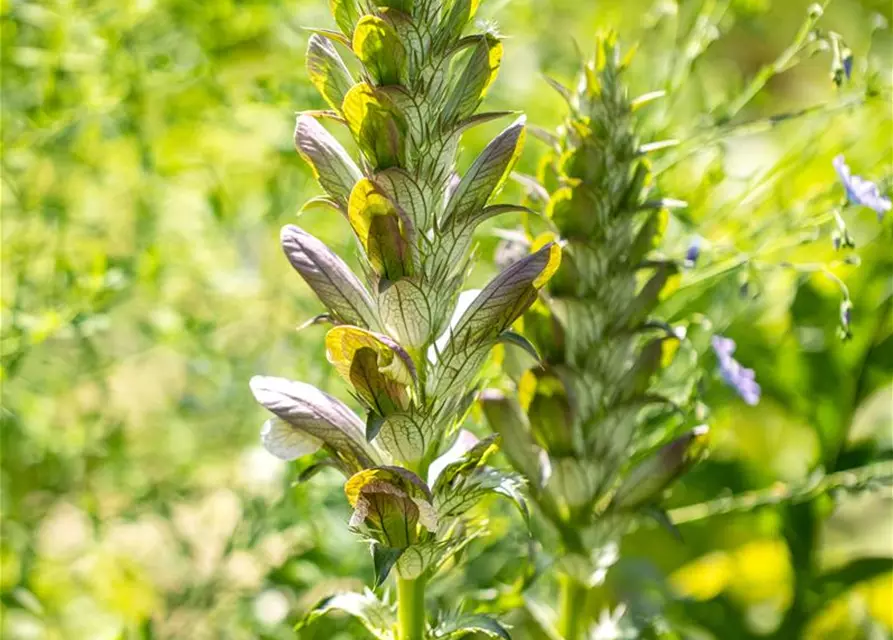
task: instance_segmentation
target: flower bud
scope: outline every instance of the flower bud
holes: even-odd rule
[[[629,472],[615,493],[612,503],[616,508],[630,510],[658,500],[662,492],[702,458],[706,451],[708,429],[706,425],[700,425],[681,437],[664,446]]]

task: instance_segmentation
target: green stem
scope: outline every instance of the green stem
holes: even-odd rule
[[[559,577],[559,632],[565,640],[577,640],[583,637],[585,626],[585,608],[587,592],[585,585],[566,574]]]
[[[419,578],[412,580],[398,578],[397,583],[398,625],[398,640],[424,640],[425,632],[425,605],[424,601],[425,591],[425,585],[424,578]]]

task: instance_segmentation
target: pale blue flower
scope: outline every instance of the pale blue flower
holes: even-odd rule
[[[700,236],[694,236],[690,242],[685,254],[684,263],[685,267],[690,268],[694,267],[700,255],[702,242]]]
[[[755,405],[760,401],[761,390],[760,386],[755,380],[755,373],[753,369],[745,368],[731,356],[737,347],[732,339],[717,335],[712,337],[711,344],[718,359],[720,375],[725,383],[736,391],[741,398],[749,405]]]
[[[852,74],[854,59],[852,53],[845,53],[842,60],[842,64],[845,76],[847,80],[850,80]]]
[[[838,174],[845,189],[850,202],[873,209],[878,214],[878,219],[882,218],[885,212],[890,210],[893,205],[890,199],[881,195],[878,186],[874,183],[859,176],[852,175],[849,167],[845,162],[843,155],[837,155],[833,161],[833,165]]]

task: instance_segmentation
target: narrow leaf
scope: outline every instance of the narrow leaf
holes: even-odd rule
[[[558,268],[561,253],[557,244],[549,243],[538,251],[511,265],[493,279],[474,299],[453,327],[449,329],[450,337],[436,366],[436,375],[431,378],[433,387],[432,393],[434,397],[444,397],[450,392],[456,391],[471,382],[499,334],[506,330],[536,299],[538,290],[545,284]]]
[[[449,9],[443,12],[443,20],[437,31],[438,40],[441,46],[447,46],[452,42],[459,39],[464,29],[474,16],[480,0],[452,0],[451,4],[444,3]]]
[[[501,640],[511,640],[511,637],[505,628],[494,619],[483,614],[472,614],[461,616],[443,623],[436,628],[434,637],[438,640],[457,640],[471,634],[481,634],[490,638],[497,638]]]
[[[497,389],[487,389],[481,395],[480,399],[485,419],[492,430],[501,436],[501,448],[516,469],[522,472],[531,484],[541,488],[543,484],[543,474],[540,464],[541,450],[534,442],[527,417],[516,398],[507,396]]]
[[[537,361],[537,363],[542,364],[542,359],[535,347],[525,336],[513,331],[508,330],[503,332],[499,335],[499,342],[516,346],[522,349]]]
[[[443,216],[442,227],[448,224],[463,225],[467,219],[482,210],[495,192],[499,190],[508,176],[523,147],[525,118],[521,117],[492,140],[476,159],[460,182],[449,201]]]
[[[481,342],[489,338],[494,338],[504,331],[526,310],[536,297],[537,292],[557,270],[560,262],[561,252],[559,246],[554,243],[549,243],[538,251],[509,266],[494,278],[480,293],[469,306],[458,322],[454,331],[454,340],[461,343],[472,342]]]
[[[572,105],[572,91],[556,80],[548,76],[543,76],[546,83],[558,93],[565,101],[568,105]]]
[[[329,0],[330,9],[338,26],[346,36],[351,37],[354,27],[359,19],[360,11],[357,0]]]
[[[443,122],[451,124],[468,117],[474,113],[497,74],[502,57],[503,49],[501,42],[495,37],[489,34],[479,36],[479,41],[472,51],[470,56],[462,73],[455,83],[444,107],[443,114]]]
[[[365,433],[367,441],[373,441],[378,434],[385,420],[381,415],[370,411],[367,416]]]
[[[373,568],[374,572],[373,583],[374,588],[378,588],[384,583],[390,572],[405,550],[405,548],[389,548],[375,542],[373,542],[371,546],[373,561]]]

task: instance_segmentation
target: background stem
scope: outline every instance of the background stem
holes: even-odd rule
[[[585,585],[567,575],[562,575],[559,579],[559,632],[565,640],[577,640],[582,637],[582,633],[585,626],[585,607],[587,591]]]
[[[425,589],[424,578],[409,580],[397,577],[398,626],[398,640],[424,640],[425,628],[425,605],[424,601]]]

